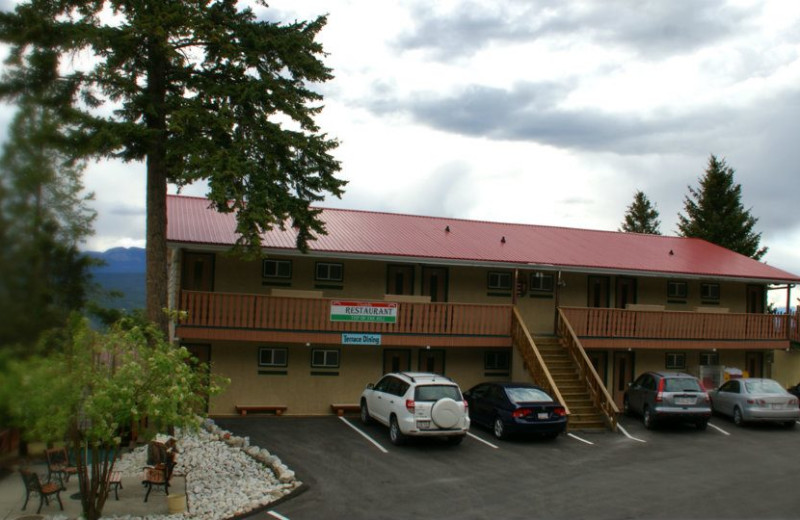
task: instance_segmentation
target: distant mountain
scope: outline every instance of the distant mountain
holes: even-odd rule
[[[118,247],[102,252],[87,252],[88,256],[102,260],[106,265],[91,268],[93,280],[97,287],[93,290],[92,298],[103,307],[130,311],[145,308],[145,274],[146,270],[145,249],[141,248],[126,248]]]
[[[103,252],[87,252],[88,256],[104,261],[106,265],[91,269],[93,273],[145,273],[146,269],[146,250],[143,248],[137,248],[133,247],[129,248],[118,247],[109,249]]]

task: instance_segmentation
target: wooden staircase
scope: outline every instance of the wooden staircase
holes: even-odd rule
[[[566,350],[561,345],[557,336],[542,336],[533,339],[546,365],[570,412],[568,430],[573,431],[592,431],[607,430],[608,428],[602,414],[596,409],[585,385],[580,379],[576,366]]]

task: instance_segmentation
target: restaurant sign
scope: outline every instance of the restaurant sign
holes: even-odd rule
[[[334,322],[367,322],[396,323],[398,303],[376,302],[340,301],[331,301],[330,319]]]

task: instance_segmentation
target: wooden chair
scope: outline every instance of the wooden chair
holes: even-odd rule
[[[48,482],[52,482],[52,477],[55,473],[60,478],[62,482],[68,482],[71,475],[77,474],[77,467],[70,465],[68,454],[66,448],[62,447],[63,448],[53,448],[45,451],[48,469]]]
[[[28,503],[31,494],[38,494],[40,498],[37,514],[41,511],[43,503],[49,504],[49,497],[55,495],[58,501],[61,510],[63,511],[63,504],[60,498],[60,492],[64,489],[61,485],[54,482],[49,482],[42,484],[37,474],[28,470],[20,469],[20,472],[25,485],[26,493],[26,498],[22,510],[24,511]]]
[[[146,503],[153,487],[163,487],[167,496],[169,493],[169,485],[175,463],[173,461],[171,457],[168,457],[165,462],[157,464],[156,466],[148,467],[144,467],[144,478],[142,482],[143,486],[147,487],[147,492],[144,499]]]

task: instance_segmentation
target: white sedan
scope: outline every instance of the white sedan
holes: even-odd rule
[[[790,394],[778,383],[772,379],[750,378],[740,378],[729,380],[717,389],[709,392],[713,411],[732,417],[736,425],[741,425],[746,422],[776,422],[781,423],[790,428],[794,427],[800,416],[800,409],[798,405],[798,398]]]

